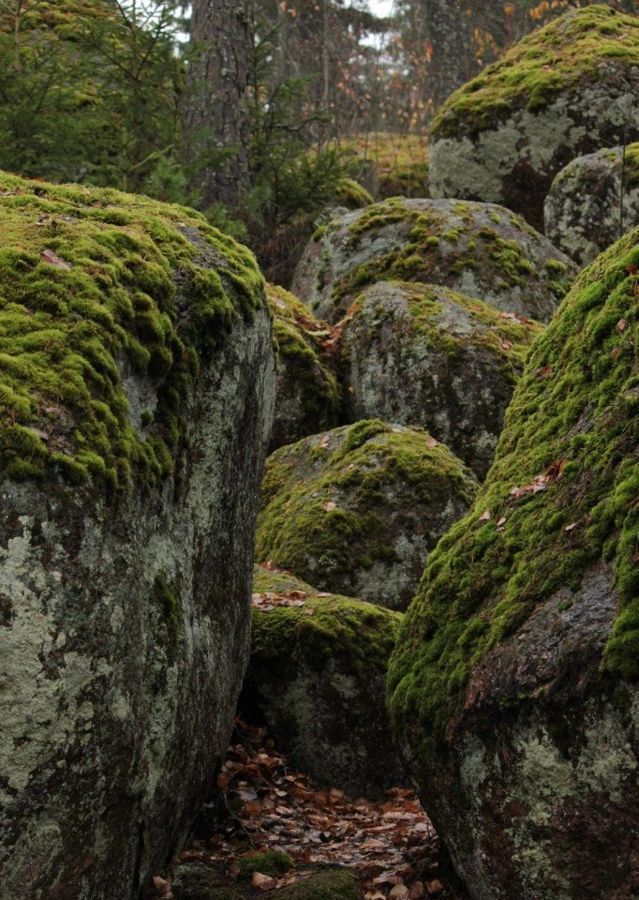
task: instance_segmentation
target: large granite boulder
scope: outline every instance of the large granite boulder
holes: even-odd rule
[[[638,383],[639,228],[604,253],[581,275],[545,333],[536,342],[511,403],[493,467],[470,513],[450,531],[432,554],[390,664],[389,686],[394,724],[428,810],[474,900],[598,900],[637,896],[639,889],[639,781],[639,568]]]
[[[599,5],[571,10],[526,38],[450,97],[433,122],[430,173],[431,194],[435,197],[455,197],[500,203],[522,214],[535,228],[543,228],[543,202],[555,175],[575,157],[612,145],[639,138],[639,107],[635,101],[639,88],[639,18]]]
[[[383,280],[395,280],[439,284],[489,303],[501,310],[543,321],[548,320],[565,292],[576,269],[572,261],[512,212],[496,205],[446,200],[392,198],[364,209],[339,216],[318,229],[304,252],[295,273],[293,289],[318,316],[334,323],[343,316],[364,286]]]
[[[388,789],[403,782],[403,771],[391,735],[385,695],[387,665],[402,619],[401,613],[351,598],[321,592],[289,574],[257,567],[254,579],[252,644],[251,657],[239,710],[245,719],[265,722],[279,749],[287,755],[291,765],[328,787],[340,788],[353,796],[379,797]]]
[[[544,204],[545,232],[552,241],[579,264],[586,265],[629,230],[639,224],[639,142],[624,148],[607,148],[575,159],[559,172],[553,182]]]
[[[273,316],[273,330],[278,356],[277,384],[275,414],[270,444],[271,449],[294,442],[307,435],[336,425],[338,416],[339,391],[335,375],[323,349],[323,343],[331,335],[328,327],[314,317],[308,308],[289,292],[280,287],[269,285],[267,291],[270,306]]]
[[[0,895],[15,900],[137,898],[141,882],[179,847],[225,749],[249,651],[249,606],[255,509],[274,396],[274,357],[263,280],[251,254],[191,211],[112,191],[50,185],[4,175],[0,177],[0,493],[2,513],[0,532]]]
[[[533,339],[543,330],[540,325],[439,286],[393,282],[380,282],[365,290],[354,303],[342,331],[343,364],[348,410],[353,419],[376,418],[425,428],[439,441],[444,443],[481,478],[485,476],[493,457],[505,410]]]
[[[475,494],[477,482],[471,472],[445,447],[425,432],[372,419],[306,438],[294,444],[281,448],[269,457],[262,488],[262,506],[258,517],[256,559],[290,571],[322,590],[353,596],[394,609],[404,609],[413,594],[430,551],[451,525],[466,512]]]

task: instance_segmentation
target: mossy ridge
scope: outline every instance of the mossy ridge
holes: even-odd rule
[[[432,138],[436,140],[447,137],[455,138],[481,130],[497,118],[508,117],[515,109],[526,108],[531,111],[544,107],[556,96],[583,81],[595,81],[600,77],[599,66],[606,62],[620,62],[627,66],[639,64],[639,19],[635,16],[618,12],[607,6],[594,5],[583,8],[571,10],[525,38],[505,53],[502,58],[452,94],[439,111],[432,125]]]
[[[425,431],[389,425],[377,420],[367,420],[334,431],[332,444],[322,445],[322,434],[279,449],[268,459],[264,478],[262,508],[258,517],[256,559],[272,561],[305,577],[309,552],[320,561],[325,572],[351,573],[360,568],[368,568],[377,560],[394,561],[396,556],[382,509],[388,484],[400,484],[421,502],[427,504],[441,502],[452,492],[469,501],[474,478],[446,446],[431,440]]]
[[[336,189],[336,199],[338,203],[350,209],[357,209],[364,208],[373,203],[374,200],[370,192],[355,180],[347,177],[343,177],[338,181]]]
[[[239,313],[248,318],[263,301],[263,279],[250,252],[212,227],[195,211],[109,190],[45,184],[2,173],[0,180],[1,235],[0,248],[0,466],[5,476],[18,479],[58,475],[75,483],[91,480],[111,489],[126,489],[134,474],[150,484],[173,472],[183,430],[182,407],[202,361],[230,329]],[[157,409],[147,412],[140,431],[131,422],[122,371],[150,380],[158,397]],[[189,297],[189,307],[178,312],[176,302],[178,289]]]
[[[639,228],[607,251],[582,273],[547,329],[534,344],[524,374],[511,401],[493,467],[470,512],[440,542],[430,558],[415,600],[405,618],[397,650],[390,665],[389,686],[394,724],[398,730],[418,720],[431,739],[441,737],[448,720],[462,698],[470,671],[492,646],[517,630],[539,604],[561,587],[577,589],[587,568],[602,557],[613,564],[621,608],[605,652],[603,668],[617,677],[639,677],[639,566],[639,469],[636,462],[639,443],[639,378],[636,348],[639,337],[638,294]],[[513,497],[512,490],[532,483],[536,476],[546,473],[546,489]]]
[[[382,280],[428,282],[433,280],[433,273],[441,261],[440,243],[459,244],[459,255],[451,264],[451,271],[457,275],[465,269],[477,269],[486,276],[493,274],[503,289],[524,286],[534,272],[534,267],[526,255],[520,242],[513,238],[505,239],[491,227],[472,228],[472,207],[461,200],[455,205],[454,213],[460,220],[458,225],[451,227],[451,216],[433,207],[425,210],[407,208],[402,198],[391,198],[366,209],[349,227],[349,240],[354,249],[364,233],[400,223],[409,240],[386,253],[361,264],[346,273],[336,284],[331,295],[336,304],[353,295],[364,286]],[[545,280],[552,294],[558,299],[563,299],[569,287],[565,265],[560,259],[549,259],[542,273],[535,273]],[[511,214],[510,225],[522,233],[539,237],[519,215]],[[468,235],[463,233],[469,227]]]
[[[624,173],[624,185],[628,188],[636,188],[639,184],[639,142],[637,142],[626,146],[625,150]]]
[[[256,567],[254,592],[258,594],[274,594],[282,598],[292,593],[297,598],[303,595],[304,606],[298,607],[276,606],[268,611],[252,609],[252,659],[257,666],[290,658],[298,647],[306,664],[320,671],[325,668],[327,660],[334,657],[345,660],[349,669],[358,672],[374,670],[385,673],[403,617],[402,613],[346,596],[321,592],[286,572]]]

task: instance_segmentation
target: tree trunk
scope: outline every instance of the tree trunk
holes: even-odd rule
[[[201,205],[206,208],[220,201],[232,210],[240,207],[249,189],[249,162],[248,158],[249,124],[246,98],[247,82],[247,61],[249,41],[248,0],[194,0],[192,6],[191,35],[195,56],[189,69],[185,125],[189,159],[195,170],[194,183],[201,191]]]

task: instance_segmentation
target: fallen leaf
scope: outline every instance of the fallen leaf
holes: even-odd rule
[[[439,446],[439,442],[431,436],[426,437],[426,445],[431,449],[435,448],[435,447]]]
[[[443,885],[439,880],[435,879],[426,883],[426,890],[429,895],[433,895],[439,893],[443,891]]]
[[[425,887],[422,881],[415,881],[411,886],[409,890],[409,900],[420,900],[424,897],[425,893]]]
[[[489,510],[485,510],[483,514],[479,517],[478,521],[482,522],[486,522],[490,521],[491,517],[491,514]]]
[[[394,900],[405,900],[409,895],[409,889],[403,884],[398,884],[391,889],[389,896],[391,898]]]
[[[72,268],[71,265],[58,256],[54,251],[48,249],[44,249],[41,254],[41,258],[46,262],[54,266],[68,270]]]
[[[324,510],[328,512],[334,511],[337,507],[337,504],[333,501],[327,501],[324,505]]]
[[[507,520],[506,517],[502,516],[497,523],[497,527],[499,528],[503,527],[506,523]]]
[[[564,530],[568,532],[572,531],[577,526],[577,522],[573,522],[566,526]]]
[[[626,320],[622,318],[618,322],[616,326],[619,332],[623,332],[626,328],[628,324]]]
[[[276,879],[264,874],[255,871],[252,876],[251,883],[253,887],[261,891],[269,891],[275,888],[278,883]]]

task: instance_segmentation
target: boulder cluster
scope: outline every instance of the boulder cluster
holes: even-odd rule
[[[181,845],[227,745],[234,712],[266,726],[293,764],[325,786],[376,799],[392,786],[414,784],[472,900],[618,900],[639,895],[639,227],[639,19],[606,6],[572,9],[522,41],[447,100],[433,123],[428,197],[389,197],[378,202],[345,181],[341,208],[322,221],[301,258],[289,290],[265,283],[252,255],[193,211],[111,191],[50,185],[0,174],[0,715],[0,896],[20,900],[129,900]],[[281,897],[358,897],[353,877],[326,873]],[[189,860],[175,872],[176,897],[230,895]]]

